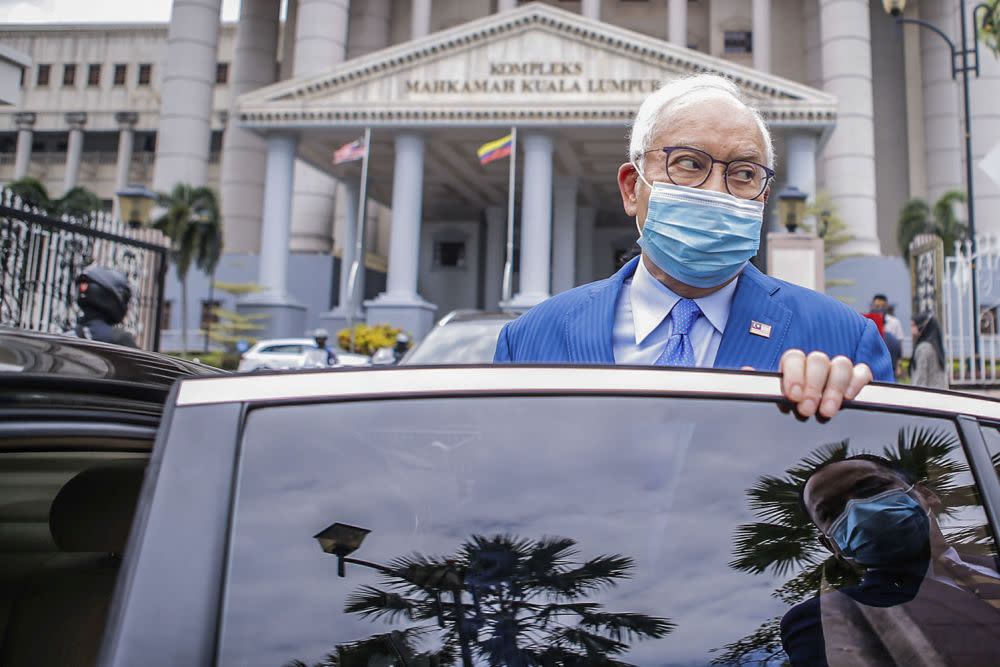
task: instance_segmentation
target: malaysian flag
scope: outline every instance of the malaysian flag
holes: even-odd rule
[[[333,152],[333,164],[336,165],[352,161],[358,160],[363,158],[365,153],[364,142],[362,137],[345,144]]]

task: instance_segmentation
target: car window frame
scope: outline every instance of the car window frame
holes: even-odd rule
[[[151,667],[185,664],[215,664],[220,654],[231,553],[232,530],[238,503],[238,474],[243,454],[245,425],[252,411],[294,405],[410,400],[429,398],[575,396],[644,396],[669,399],[722,399],[773,404],[776,409],[787,411],[792,405],[779,396],[729,392],[709,393],[680,389],[621,391],[592,387],[575,391],[494,391],[456,390],[444,393],[412,388],[377,395],[363,394],[266,399],[222,400],[205,404],[177,405],[185,385],[206,380],[186,380],[174,386],[164,412],[163,424],[156,440],[104,636],[99,666],[125,667],[140,661]],[[193,608],[190,601],[181,602],[173,596],[150,598],[136,595],[136,571],[141,564],[143,543],[158,502],[156,492],[168,442],[177,437],[180,416],[197,418],[222,430],[225,436],[212,441],[217,456],[210,476],[219,503],[224,509],[222,516],[195,518],[207,529],[198,532],[198,540],[187,545],[193,554],[218,554],[210,565],[211,573],[162,579],[183,581],[187,587],[200,591],[201,609]],[[971,471],[979,487],[987,523],[995,541],[1000,532],[1000,481],[993,472],[978,416],[947,410],[920,410],[907,405],[847,402],[843,409],[944,418],[953,422]],[[142,619],[128,617],[136,604],[145,610],[145,618],[151,618],[151,608],[168,622],[141,627]],[[176,616],[193,615],[212,620],[193,629],[176,622]],[[341,370],[336,374],[410,372],[418,366],[407,369]],[[226,420],[211,414],[224,409]],[[129,637],[125,624],[130,622],[134,635]],[[196,430],[193,424],[182,424],[186,431]],[[989,475],[982,474],[984,457]],[[754,373],[776,377],[774,373]],[[239,381],[231,376],[226,382]],[[434,366],[435,371],[448,367]],[[172,563],[175,568],[185,563]]]

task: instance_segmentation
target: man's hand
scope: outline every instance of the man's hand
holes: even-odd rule
[[[788,350],[782,355],[779,366],[781,377],[782,392],[787,399],[795,403],[797,412],[803,417],[810,417],[816,414],[826,418],[834,416],[841,408],[843,401],[855,398],[862,388],[873,380],[872,372],[865,363],[854,365],[850,359],[840,355],[831,360],[824,352],[814,351],[807,355],[802,350]]]

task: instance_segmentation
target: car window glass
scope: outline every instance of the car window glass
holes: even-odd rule
[[[303,346],[298,344],[282,344],[280,345],[273,345],[262,349],[260,353],[271,354],[300,354],[303,350]]]
[[[906,664],[913,651],[932,650],[947,665],[1000,665],[1000,590],[994,546],[953,421],[847,409],[828,423],[800,422],[770,403],[583,396],[422,399],[262,408],[249,413],[240,455],[219,652],[222,665],[521,665],[532,664],[739,665]],[[839,559],[826,549],[812,514],[841,545]],[[804,510],[798,493],[807,477],[814,487],[805,500],[823,511]],[[882,459],[844,459],[864,452]]]
[[[414,350],[405,360],[405,364],[487,364],[492,362],[500,331],[507,320],[486,320],[482,321],[455,322],[436,328]]]
[[[984,425],[982,431],[987,448],[989,454],[994,468],[1000,479],[1000,427],[993,425]]]

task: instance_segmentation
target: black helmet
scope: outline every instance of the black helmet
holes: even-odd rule
[[[119,271],[98,265],[91,265],[83,270],[76,280],[79,289],[77,302],[82,309],[96,311],[102,315],[104,320],[110,324],[116,324],[122,321],[125,317],[131,296],[131,288],[125,275]]]

